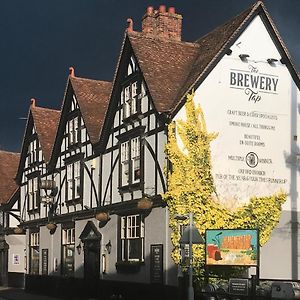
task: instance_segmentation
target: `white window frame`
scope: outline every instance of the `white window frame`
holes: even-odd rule
[[[34,232],[30,233],[30,239],[29,243],[30,249],[30,261],[29,263],[30,267],[30,274],[39,274],[39,261],[40,243],[40,236],[39,232]],[[33,263],[32,265],[33,259],[33,255],[34,253],[37,254],[37,270],[32,270],[33,268]]]
[[[76,199],[80,197],[81,181],[81,161],[76,161],[74,162],[66,165],[66,172],[67,192],[67,196],[66,200],[68,201]]]
[[[69,121],[69,144],[72,145],[73,145],[79,142],[80,125],[80,121],[79,116],[76,116],[70,120]]]
[[[39,203],[39,177],[34,177],[29,179],[28,180],[28,209],[29,211],[38,209]]]
[[[140,136],[136,137],[126,141],[122,142],[120,147],[121,155],[121,186],[124,186],[140,182],[141,178],[141,140]]]
[[[62,275],[74,275],[68,273],[66,267],[68,265],[67,260],[71,258],[73,267],[72,273],[74,273],[75,267],[75,260],[74,262],[75,256],[75,228],[73,227],[71,228],[66,228],[62,229],[62,270],[64,274]]]
[[[29,165],[30,165],[38,161],[39,157],[39,144],[37,139],[34,139],[34,140],[30,142],[28,149],[29,149],[29,163],[28,161]]]
[[[123,107],[122,108],[123,116],[123,120],[130,117],[132,115],[136,113],[137,113],[137,107],[138,87],[138,83],[139,82],[135,81],[128,84],[128,85],[124,87],[122,92],[121,95],[121,99]]]
[[[144,261],[144,247],[145,229],[143,217],[137,214],[133,215],[125,216],[121,217],[121,259],[123,261]],[[131,257],[130,246],[131,241],[135,241],[139,239],[141,250],[140,256],[138,258],[134,257]]]

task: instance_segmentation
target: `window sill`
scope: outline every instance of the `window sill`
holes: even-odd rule
[[[82,202],[82,198],[80,197],[78,198],[66,200],[65,201],[66,206],[69,206],[79,204]]]
[[[39,213],[39,208],[34,208],[36,209],[32,209],[28,210],[28,214],[32,214]]]
[[[133,123],[131,122],[139,121],[141,120],[143,116],[141,112],[137,112],[125,118],[123,118],[123,122],[129,124]]]
[[[137,273],[140,271],[140,267],[145,263],[141,261],[117,261],[115,265],[118,273]]]
[[[142,188],[142,183],[140,182],[136,182],[138,183],[131,184],[124,186],[120,186],[119,188],[119,192],[122,193],[130,192],[138,190],[141,190]]]

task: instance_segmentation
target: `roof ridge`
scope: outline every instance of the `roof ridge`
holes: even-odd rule
[[[59,111],[61,110],[52,108],[37,106],[32,106],[29,108],[34,109],[48,110],[50,111],[61,112]]]
[[[89,81],[99,82],[108,83],[112,83],[111,81],[105,80],[92,79],[88,78],[81,77],[75,76],[74,77],[70,76],[71,81],[73,79],[77,80],[75,79],[77,79]]]
[[[4,153],[11,154],[20,155],[20,152],[16,152],[5,150],[0,149],[0,153]]]
[[[135,36],[151,40],[155,40],[156,41],[169,43],[176,44],[182,44],[191,46],[196,47],[198,47],[198,45],[196,42],[192,42],[180,40],[180,41],[170,39],[162,38],[154,36],[148,36],[141,32],[136,31],[132,31],[132,32],[129,33],[129,31],[127,34],[129,37],[132,36],[134,37]]]

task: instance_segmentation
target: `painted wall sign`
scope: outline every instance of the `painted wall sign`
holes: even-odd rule
[[[236,229],[232,230],[226,229],[222,230],[214,229],[206,230],[206,265],[225,265],[248,266],[258,266],[258,234],[257,230],[243,229]]]
[[[151,245],[150,262],[151,260],[150,269],[150,279],[151,283],[156,283],[163,284],[163,246],[162,244],[158,244],[156,245]]]

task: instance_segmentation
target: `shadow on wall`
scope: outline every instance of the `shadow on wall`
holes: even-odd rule
[[[143,269],[144,265],[141,265],[140,268],[124,268],[111,274],[108,276],[104,275],[103,279],[91,278],[88,279],[62,276],[57,276],[58,273],[46,275],[34,275],[26,274],[25,279],[25,288],[27,292],[46,295],[63,299],[73,300],[86,299],[92,299],[111,300],[115,299],[122,300],[154,300],[173,300],[178,298],[177,288],[173,286],[168,286],[160,284],[149,284],[138,282],[120,280],[120,274],[125,276],[122,278],[128,279],[133,275],[134,277],[143,276]],[[83,265],[81,268],[75,271],[79,274],[83,274]],[[177,267],[174,266],[172,272],[177,272]]]

